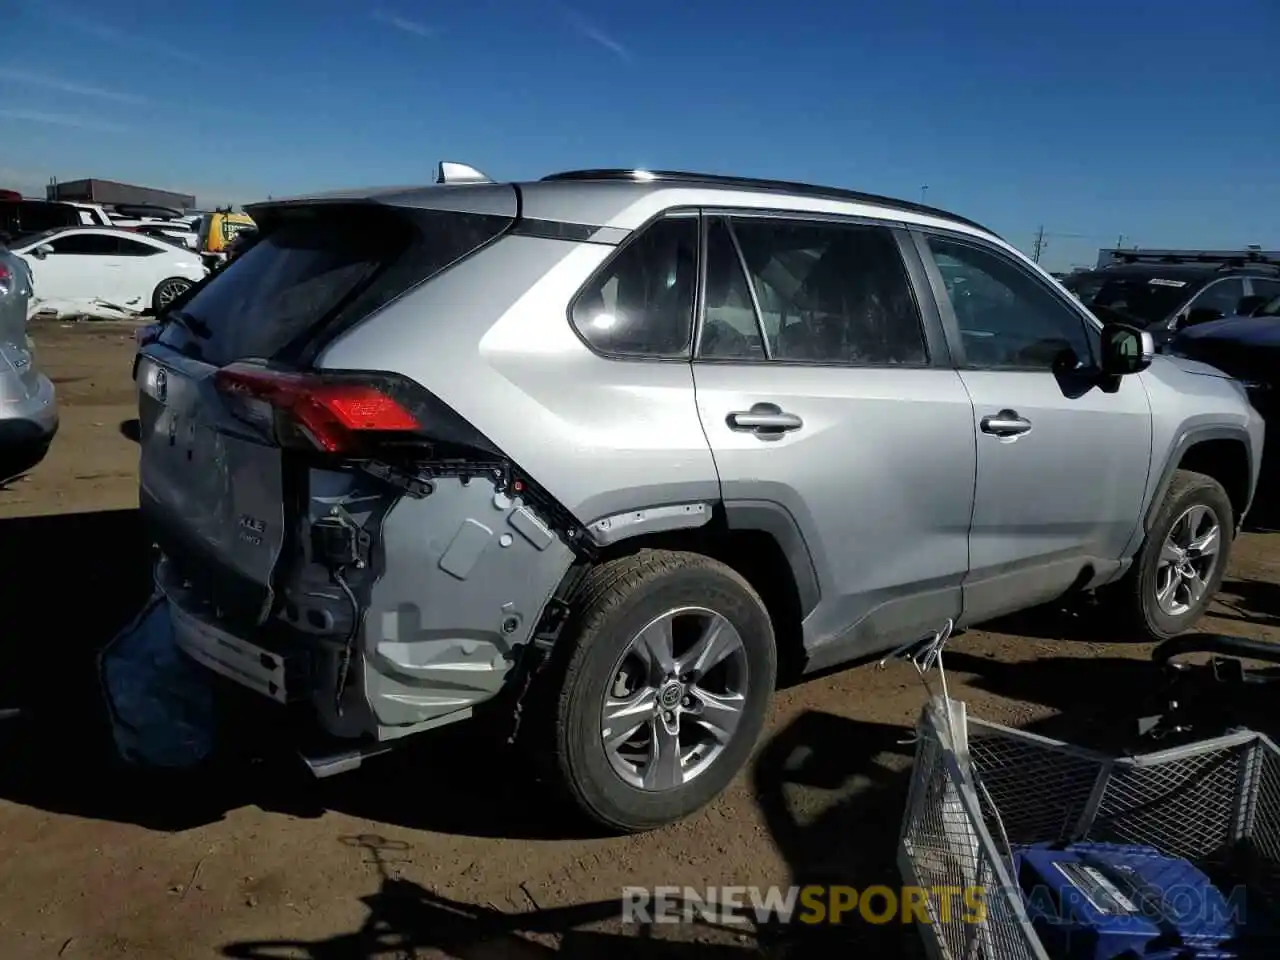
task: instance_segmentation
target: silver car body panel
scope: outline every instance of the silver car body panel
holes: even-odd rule
[[[698,529],[721,510],[730,529],[761,531],[775,538],[795,577],[808,668],[816,669],[889,648],[952,619],[970,624],[1120,576],[1141,544],[1146,520],[1178,458],[1196,438],[1234,436],[1248,449],[1255,484],[1262,426],[1235,383],[1189,371],[1162,358],[1109,393],[1098,388],[1067,397],[1050,373],[1007,373],[956,368],[943,349],[926,368],[872,368],[604,358],[577,336],[566,313],[577,292],[629,237],[659,216],[724,210],[881,223],[895,230],[910,262],[909,229],[958,233],[996,248],[1042,279],[1096,331],[1100,325],[1054,280],[1011,245],[970,224],[915,210],[798,194],[702,184],[550,182],[512,185],[480,183],[347,191],[284,202],[306,204],[365,199],[382,204],[517,217],[515,229],[385,304],[325,345],[312,365],[320,371],[379,371],[408,377],[466,420],[554,499],[600,547],[656,532]],[[503,497],[487,479],[437,481],[428,497],[401,496],[387,510],[372,482],[347,472],[312,471],[305,526],[336,505],[381,546],[381,565],[367,577],[367,599],[358,622],[325,569],[306,559],[279,588],[282,617],[324,645],[319,692],[331,687],[339,639],[358,630],[361,654],[342,716],[317,692],[314,704],[330,732],[390,739],[466,715],[501,689],[548,601],[574,564],[575,552],[544,511]],[[725,416],[769,402],[799,416],[805,428],[771,440],[727,429]],[[981,419],[1012,406],[1034,421],[1034,429],[1011,442],[982,433]],[[909,264],[931,337],[952,336],[946,308],[934,302],[918,261]],[[169,440],[143,438],[143,485],[177,482],[164,473]],[[246,509],[232,490],[222,522],[233,528]]]
[[[56,388],[50,379],[39,371],[34,345],[28,332],[31,299],[33,295],[32,279],[24,259],[0,247],[0,264],[5,267],[9,279],[0,284],[0,470],[22,472],[40,463],[59,425]]]

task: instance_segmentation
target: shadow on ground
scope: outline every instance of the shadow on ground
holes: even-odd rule
[[[698,958],[737,960],[760,953],[742,944],[741,926],[731,930],[699,924],[694,940],[677,941],[661,937],[661,932],[652,924],[626,930],[620,928],[620,900],[612,899],[512,914],[489,907],[458,902],[436,895],[419,884],[394,875],[390,862],[397,846],[377,836],[341,837],[343,843],[366,848],[377,866],[380,882],[376,892],[360,899],[368,911],[364,923],[356,930],[320,940],[286,939],[237,942],[223,946],[219,955],[234,960],[273,960],[285,956],[306,960],[366,960],[394,956],[418,956],[420,951],[435,951],[466,960],[537,960],[554,957],[609,957],[613,960],[644,960]]]
[[[540,789],[527,790],[521,824],[508,815],[513,766],[487,751],[503,749],[501,737],[477,743],[495,731],[463,728],[438,733],[418,752],[399,754],[332,781],[316,782],[265,750],[232,751],[220,763],[242,766],[240,777],[219,772],[155,777],[120,770],[114,758],[96,677],[95,652],[140,609],[150,591],[150,553],[136,510],[0,521],[0,581],[15,601],[0,612],[2,707],[21,707],[22,718],[0,725],[0,797],[44,810],[140,824],[158,830],[184,830],[248,804],[305,817],[333,809],[389,825],[463,834],[553,838],[572,833],[560,807]],[[694,934],[697,943],[672,943],[666,931],[620,930],[618,899],[516,915],[448,901],[384,868],[379,889],[365,900],[369,919],[358,931],[324,941],[231,944],[222,949],[226,958],[370,958],[435,948],[463,957],[612,956],[646,958],[703,955],[829,956],[852,948],[872,956],[917,956],[918,933],[899,924],[873,925],[857,918],[842,926],[759,925],[747,945],[717,930]],[[751,770],[753,792],[795,884],[895,885],[897,831],[905,806],[913,748],[901,728],[809,711],[763,745]],[[1158,674],[1145,659],[1052,657],[1013,665],[952,650],[945,662],[979,689],[1052,708],[1059,713],[1033,730],[1089,746],[1114,749],[1129,739],[1146,695],[1158,691]],[[405,791],[402,784],[432,768],[473,771],[452,781],[448,791]],[[1278,610],[1275,587],[1234,584],[1237,597],[1254,614]]]
[[[1235,579],[1225,581],[1215,599],[1218,606],[1213,615],[1220,619],[1267,626],[1280,626],[1280,585],[1256,579]]]
[[[840,924],[784,922],[745,914],[749,936],[732,936],[743,927],[697,926],[674,932],[620,923],[621,899],[615,898],[561,908],[512,913],[445,900],[419,885],[393,876],[382,866],[379,890],[362,900],[369,913],[359,929],[319,941],[283,939],[225,945],[223,957],[262,960],[288,955],[313,960],[341,957],[370,960],[400,949],[405,957],[437,950],[463,958],[615,957],[654,958],[702,955],[785,957],[868,956],[917,960],[925,955],[918,929],[900,922],[871,923],[854,912]],[[788,864],[792,885],[898,886],[898,829],[905,809],[915,748],[903,727],[858,721],[824,712],[804,712],[760,749],[751,770],[752,786],[772,839]],[[1143,691],[1159,693],[1158,674],[1147,661],[1122,659],[1097,660],[1086,675],[1086,664],[1071,658],[1051,658],[1018,671],[986,659],[951,653],[951,669],[977,675],[977,686],[1042,702],[1069,712],[1029,726],[1030,731],[1095,748],[1120,750],[1134,742],[1134,719],[1146,706],[1133,697]],[[1130,703],[1131,709],[1105,713],[1087,708],[1108,703]],[[1026,672],[1026,685],[1014,675]]]
[[[36,808],[174,832],[218,820],[231,810],[250,805],[310,818],[330,809],[397,826],[461,834],[548,839],[583,834],[535,779],[525,756],[506,744],[510,717],[483,718],[442,731],[393,755],[371,761],[359,772],[317,782],[287,748],[233,722],[220,732],[224,749],[208,769],[189,773],[141,772],[117,760],[97,671],[97,653],[141,610],[151,592],[151,550],[136,509],[0,520],[0,582],[13,601],[0,610],[0,711],[21,711],[0,725],[0,797]],[[404,791],[403,784],[424,768],[470,772],[452,777],[449,791]],[[509,816],[510,778],[525,773],[530,779],[520,823]],[[478,753],[495,759],[483,765],[473,762]]]

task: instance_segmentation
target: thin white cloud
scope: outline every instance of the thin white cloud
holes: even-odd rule
[[[190,52],[148,36],[143,36],[126,31],[64,8],[44,2],[32,2],[28,0],[28,6],[40,14],[75,32],[101,40],[116,47],[173,58],[192,60]]]
[[[23,69],[0,67],[0,80],[8,80],[18,84],[81,96],[86,96],[126,104],[144,105],[148,102],[145,98],[130,94],[78,83],[54,76]]]
[[[569,25],[583,36],[616,55],[621,59],[628,62],[632,61],[632,54],[624,45],[584,18],[580,14],[568,9],[564,9],[563,13]]]
[[[425,38],[430,38],[436,36],[438,31],[426,24],[384,11],[374,11],[373,18],[377,21],[402,32]]]
[[[47,112],[0,108],[0,118],[42,124],[60,126],[88,131],[113,133],[126,132],[131,128],[121,125],[89,118]]]

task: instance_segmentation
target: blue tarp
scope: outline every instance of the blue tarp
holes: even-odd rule
[[[101,652],[99,668],[116,747],[123,758],[132,764],[173,769],[187,769],[197,766],[212,754],[215,728],[214,693],[207,676],[177,648],[168,600],[156,593],[135,618]]]

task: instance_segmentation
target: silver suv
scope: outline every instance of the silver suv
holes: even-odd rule
[[[1103,590],[1139,635],[1164,638],[1193,624],[1217,587],[1255,487],[1264,428],[1240,386],[1212,368],[1155,355],[1148,333],[1099,323],[1052,278],[988,229],[939,209],[849,191],[706,175],[599,170],[496,184],[465,165],[442,164],[437,185],[266,202],[251,208],[260,241],[169,312],[136,361],[142,435],[140,503],[163,555],[156,570],[184,650],[210,669],[306,715],[339,746],[308,758],[318,775],[347,769],[413,734],[456,721],[509,692],[525,710],[521,726],[584,813],[614,830],[638,831],[678,819],[710,802],[743,765],[760,734],[781,662],[812,672],[1075,592]]]

